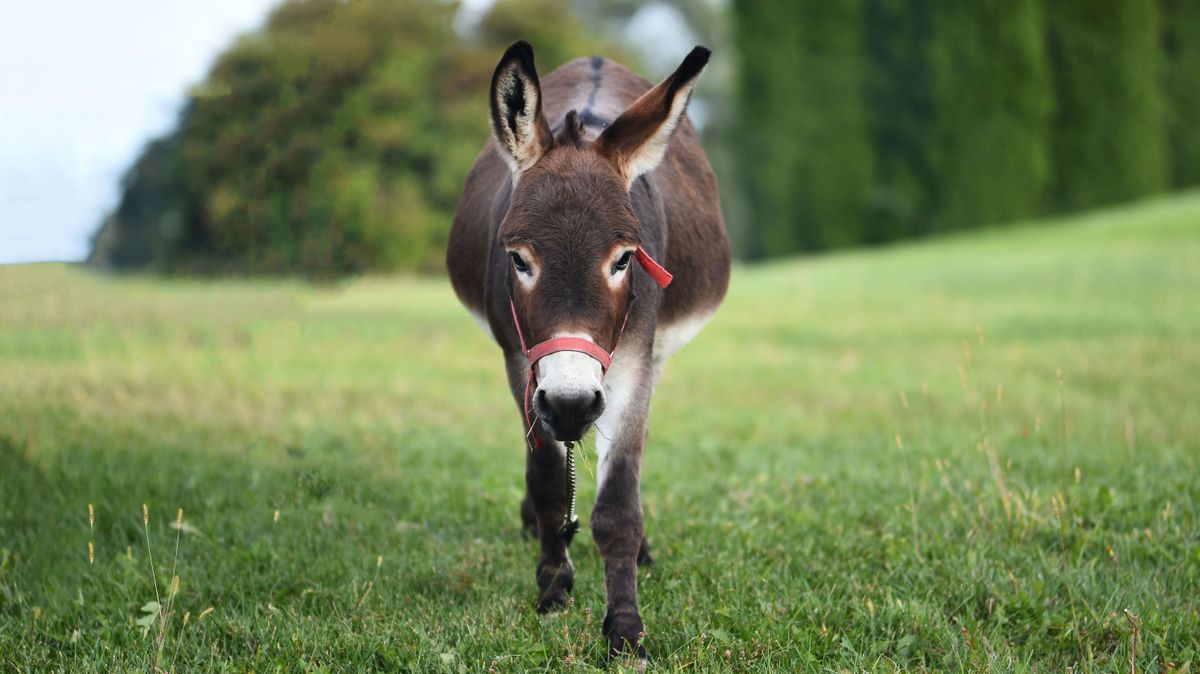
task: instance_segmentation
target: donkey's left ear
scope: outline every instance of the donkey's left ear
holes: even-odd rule
[[[639,98],[608,127],[596,141],[601,153],[613,161],[629,185],[640,176],[652,170],[661,162],[673,134],[684,115],[697,79],[709,60],[711,50],[698,45],[688,55],[674,73]]]
[[[549,148],[554,139],[542,112],[541,91],[531,46],[526,41],[519,41],[510,46],[503,55],[494,72],[489,97],[491,125],[502,156],[516,174],[522,172],[533,166]]]

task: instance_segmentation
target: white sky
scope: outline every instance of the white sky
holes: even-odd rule
[[[188,85],[200,81],[212,60],[236,35],[261,24],[274,0],[0,0],[0,163],[0,263],[83,259],[103,213],[116,204],[120,177],[147,140],[170,129]]]

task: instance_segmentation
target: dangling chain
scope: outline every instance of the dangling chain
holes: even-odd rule
[[[573,535],[578,528],[578,518],[576,510],[577,477],[573,450],[574,442],[565,442],[566,454],[566,466],[568,474],[567,483],[569,499],[569,508],[559,532],[562,536]]]

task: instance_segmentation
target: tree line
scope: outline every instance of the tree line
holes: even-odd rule
[[[1101,206],[1200,183],[1200,4],[1189,0],[980,0],[968,3],[927,0],[847,0],[843,2],[734,0],[732,16],[740,59],[739,128],[733,145],[751,222],[744,251],[753,257],[895,240]]]
[[[1200,3],[1193,0],[838,0],[732,0],[724,18],[705,0],[667,0],[707,36],[730,35],[736,85],[717,78],[700,89],[710,116],[702,135],[717,168],[732,234],[743,258],[756,258],[896,240],[1102,206],[1200,183]],[[285,0],[258,30],[241,37],[218,57],[204,81],[192,88],[174,131],[148,144],[123,179],[121,199],[95,236],[91,261],[107,267],[189,273],[300,274],[326,278],[368,271],[439,271],[450,220],[464,177],[487,134],[485,92],[498,54],[516,38],[532,41],[542,73],[576,56],[603,54],[638,68],[610,26],[639,7],[627,1],[498,0],[474,26],[463,28],[455,5],[437,0]]]

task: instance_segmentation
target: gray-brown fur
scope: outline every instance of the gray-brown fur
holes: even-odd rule
[[[613,654],[624,651],[644,655],[636,589],[638,561],[649,561],[640,498],[640,470],[648,423],[648,409],[658,365],[651,357],[656,340],[675,324],[713,313],[728,284],[730,256],[714,175],[682,106],[707,59],[707,50],[695,49],[677,71],[657,87],[612,61],[596,57],[574,60],[538,80],[530,46],[517,42],[500,60],[489,96],[493,134],[468,175],[450,236],[446,262],[456,293],[468,309],[485,320],[503,351],[511,390],[524,422],[524,397],[528,368],[508,306],[513,299],[529,347],[563,331],[585,334],[608,351],[617,348],[607,380],[620,379],[623,410],[612,422],[620,429],[606,437],[605,477],[592,512],[591,530],[604,560],[608,606],[603,628]],[[536,532],[540,546],[537,574],[539,611],[563,604],[575,577],[560,528],[568,505],[561,440],[571,433],[536,420],[521,431],[529,437],[526,474],[528,494],[521,508],[523,520]],[[640,245],[675,275],[675,281],[664,291],[639,269],[603,277],[609,255]],[[539,270],[531,288],[518,282],[509,247],[535,258],[519,261]]]

